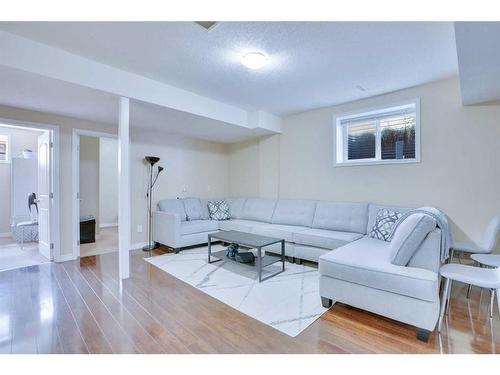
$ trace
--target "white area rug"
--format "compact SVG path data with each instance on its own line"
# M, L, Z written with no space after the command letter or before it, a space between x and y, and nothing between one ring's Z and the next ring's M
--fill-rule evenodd
M168 273L247 315L264 323L290 336L295 337L322 315L327 309L322 307L319 292L319 274L316 268L286 262L286 271L259 284L256 270L252 267L224 260L219 262L209 264L207 260L207 246L183 251L178 254L167 254L146 259L147 261ZM263 277L280 269L281 262L268 266L263 273ZM223 246L213 246L213 251L221 250Z

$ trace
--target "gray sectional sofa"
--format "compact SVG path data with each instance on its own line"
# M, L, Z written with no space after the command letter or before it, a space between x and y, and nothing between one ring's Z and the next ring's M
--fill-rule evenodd
M206 243L208 234L221 230L235 230L286 239L285 252L291 261L310 260L319 264L321 298L325 306L330 306L333 300L382 315L417 327L417 336L425 341L434 328L439 314L439 288L440 246L441 236L439 227L430 232L406 266L399 266L391 263L389 243L366 236L373 226L378 211L383 208L390 208L395 211L406 212L409 208L383 206L367 203L325 202L324 201L250 198L227 198L231 219L223 221L210 220L206 199L186 198L159 201L158 210L153 213L153 240L175 249ZM278 253L281 249L277 246L265 250Z

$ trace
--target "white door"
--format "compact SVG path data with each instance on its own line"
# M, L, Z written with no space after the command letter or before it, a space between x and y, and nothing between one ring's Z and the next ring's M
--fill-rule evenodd
M39 229L39 252L49 260L53 260L51 248L51 232L50 228L51 218L50 212L51 202L51 146L50 132L48 131L38 137L38 195L37 193L39 214L38 213Z

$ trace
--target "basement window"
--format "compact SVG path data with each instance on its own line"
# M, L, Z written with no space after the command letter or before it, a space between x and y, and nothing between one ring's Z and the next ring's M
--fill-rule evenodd
M350 165L363 165L409 163L420 162L420 110L419 99L406 103L337 117L335 122L336 146L335 165L339 166Z
M0 163L6 163L10 162L10 154L9 156L10 149L9 151L10 146L9 137L6 135L0 135Z

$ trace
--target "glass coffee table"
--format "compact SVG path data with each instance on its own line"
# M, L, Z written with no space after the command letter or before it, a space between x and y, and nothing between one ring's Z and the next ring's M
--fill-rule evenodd
M242 265L243 266L256 267L258 273L259 283L277 275L285 271L285 240L283 239L276 238L236 231L219 231L221 232L213 233L208 235L208 262L211 263L217 262L223 260L231 261ZM226 256L226 250L212 252L211 245L213 240L218 240L229 243L234 243L249 249L257 249L257 254L255 263L242 263L238 262L232 258ZM267 254L263 256L261 251L264 247L272 245L277 243L281 243L281 256ZM262 276L262 272L264 268L281 261L282 263L281 270L263 278ZM217 259L212 261L212 257Z

